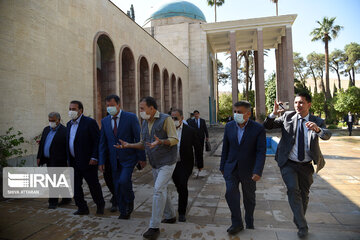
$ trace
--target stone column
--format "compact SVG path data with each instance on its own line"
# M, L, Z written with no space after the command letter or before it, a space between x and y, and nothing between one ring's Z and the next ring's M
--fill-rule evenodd
M256 56L257 54L256 61L256 75L258 75L257 80L255 83L255 97L256 113L256 117L257 121L262 121L261 116L266 114L265 105L265 94L264 67L264 59L263 38L263 32L261 28L257 29L257 47Z
M291 25L287 25L286 28L285 35L286 33L286 52L287 72L287 76L286 80L288 88L288 98L290 109L292 110L294 109L293 105L294 99L294 72L293 55L292 36L292 30Z
M233 104L237 102L238 100L238 89L237 70L237 61L236 42L236 35L235 31L231 31L229 34L230 45L231 61L231 69L232 89L232 102Z

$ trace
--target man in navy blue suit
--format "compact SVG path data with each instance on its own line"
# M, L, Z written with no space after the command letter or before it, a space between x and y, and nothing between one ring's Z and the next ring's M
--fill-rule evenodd
M92 197L97 206L97 214L103 214L105 204L100 184L98 178L98 155L99 133L100 133L98 125L94 119L87 117L83 115L83 104L79 101L74 100L70 102L69 111L69 116L72 120L67 123L67 153L69 165L74 168L74 199L78 209L73 215L85 215L89 214L89 210L87 203L84 199L84 195L82 187L83 179L87 182Z
M250 119L251 111L251 104L246 101L240 101L234 104L234 120L227 123L225 128L220 168L226 183L226 192L225 197L231 212L231 218L232 224L227 232L232 235L236 234L244 229L240 207L240 198L239 183L241 183L245 213L245 220L247 229L254 229L254 223L253 215L255 207L255 201L256 181L260 180L264 166L266 154L266 135L264 127L260 124Z
M101 128L99 150L99 169L103 172L107 156L109 156L111 166L116 198L120 214L119 219L129 219L134 207L134 198L135 198L132 186L132 180L131 180L134 167L138 163L143 167L146 165L145 153L143 150L127 149L118 149L113 146L119 143L119 138L130 143L136 143L140 141L140 128L139 121L135 114L121 110L120 105L120 98L116 95L108 95L105 100L107 108L108 116L102 119L101 124Z

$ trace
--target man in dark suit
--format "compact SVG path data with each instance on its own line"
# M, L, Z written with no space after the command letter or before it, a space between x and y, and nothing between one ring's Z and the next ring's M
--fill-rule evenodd
M66 133L67 135L66 127L60 123L61 118L59 113L55 112L51 112L48 116L49 122L49 126L45 127L43 130L39 145L37 157L37 165L41 166L45 164L49 167L67 167L66 141ZM49 198L49 204L48 209L55 209L58 205L58 198ZM63 198L59 205L63 205L67 204L71 202L71 198Z
M108 156L110 162L116 198L120 213L119 219L129 219L134 207L134 198L135 198L132 186L132 180L131 180L134 167L135 167L139 160L141 165L145 166L145 153L143 150L129 149L118 149L113 146L119 143L119 138L129 143L136 143L140 141L140 127L138 119L135 114L121 110L120 105L120 98L116 95L109 95L105 100L109 115L101 121L101 129L99 149L99 167L100 171L104 171L104 165Z
M193 112L195 118L189 121L189 125L197 130L200 141L201 147L203 153L204 147L204 142L209 140L209 136L208 131L205 120L201 118L200 119L200 114L198 110L196 110ZM199 170L201 170L200 167Z
M348 116L347 114L344 118L344 123L345 121L348 127L349 135L350 137L352 134L353 123L355 122L354 116L349 110Z
M282 136L277 148L275 159L278 162L284 183L286 184L287 190L288 200L294 216L294 222L298 228L298 236L302 238L308 235L308 227L305 215L309 199L309 191L310 187L313 182L313 177L314 169L312 165L312 160L317 166L317 172L324 167L325 163L323 156L320 150L319 141L319 137L324 140L328 140L331 136L331 132L327 130L323 119L312 115L308 112L311 106L311 96L307 93L300 93L295 96L294 105L295 111L287 111L280 117L275 119L277 114L284 112L284 109L281 109L282 103L275 101L273 113L265 119L264 126L268 129L281 128L282 132Z
M185 217L188 200L188 186L187 186L189 177L191 176L194 165L194 150L195 152L195 159L197 163L198 168L203 168L203 159L200 142L195 129L183 123L183 114L182 110L178 109L173 109L171 115L172 119L174 120L177 133L179 141L178 146L178 161L172 176L173 181L177 189L179 195L178 200L178 204L179 222L186 222L186 217Z
M258 123L250 119L251 113L251 104L246 101L241 101L234 104L234 120L226 124L224 134L220 168L226 183L226 192L225 197L231 212L231 218L232 224L227 231L232 235L236 234L244 229L240 207L240 198L239 183L241 183L245 213L245 220L247 229L254 229L254 220L253 215L255 207L255 201L256 181L260 180L264 166L266 153L266 135L264 127Z
M92 197L97 206L97 214L103 214L105 204L100 184L98 178L98 161L99 133L99 128L95 120L83 115L83 104L79 101L70 101L69 112L69 116L72 120L67 123L67 153L69 165L74 168L74 199L78 209L73 215L85 215L89 214L87 203L84 199L84 195L82 186L83 178L87 182Z

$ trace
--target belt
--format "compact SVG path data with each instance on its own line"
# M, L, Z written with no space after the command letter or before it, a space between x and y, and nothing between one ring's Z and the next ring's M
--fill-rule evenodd
M288 160L288 161L294 164L301 165L310 165L311 163L311 161L303 162L299 162L289 159Z

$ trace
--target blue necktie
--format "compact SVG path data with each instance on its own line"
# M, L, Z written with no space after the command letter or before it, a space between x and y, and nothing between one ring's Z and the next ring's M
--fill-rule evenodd
M298 135L298 159L299 161L303 161L305 158L305 146L304 135L303 120L305 120L301 118L300 121L300 123Z

